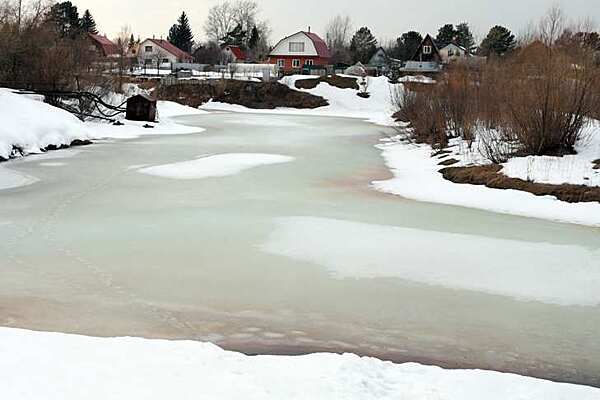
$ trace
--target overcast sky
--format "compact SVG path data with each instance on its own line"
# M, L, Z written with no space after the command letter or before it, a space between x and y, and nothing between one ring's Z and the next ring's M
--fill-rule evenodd
M339 13L347 13L352 17L355 27L368 26L377 38L385 41L396 38L402 33L409 30L435 34L440 26L446 23L468 22L479 41L494 24L501 24L517 33L531 21L536 20L553 4L559 4L568 16L574 19L591 18L600 25L600 0L468 0L431 0L427 1L399 0L257 0L262 10L262 17L270 22L272 29L271 42L275 42L281 37L311 27L313 31L322 34L329 19ZM169 29L183 10L188 14L196 40L204 38L203 26L209 8L221 1L218 0L71 0L80 8L80 13L89 8L96 20L99 30L113 38L123 25L130 25L135 34L144 37L167 35Z

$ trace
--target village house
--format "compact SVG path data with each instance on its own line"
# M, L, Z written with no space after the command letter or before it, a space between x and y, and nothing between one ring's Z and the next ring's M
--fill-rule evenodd
M118 46L113 42L105 36L97 34L93 34L89 33L88 36L90 43L90 51L99 59L105 59L118 58L121 52Z
M451 64L449 63L460 61L473 57L472 53L467 49L455 43L451 43L446 46L440 49L439 52L443 64Z
M420 74L427 75L439 73L442 69L442 58L439 50L433 38L428 33L417 49L413 56L399 71L404 74L415 75Z
M271 64L275 64L282 70L286 72L303 69L303 67L324 66L329 65L330 55L329 50L326 43L317 34L312 33L309 28L309 32L301 31L285 38L279 41L275 46L269 55L268 62Z
M230 45L226 45L222 47L224 64L233 63L244 63L247 58L245 52L238 46Z
M146 39L140 44L138 54L140 64L150 66L152 65L157 66L164 64L168 64L172 65L180 63L193 63L193 55L181 50L166 40L160 39Z

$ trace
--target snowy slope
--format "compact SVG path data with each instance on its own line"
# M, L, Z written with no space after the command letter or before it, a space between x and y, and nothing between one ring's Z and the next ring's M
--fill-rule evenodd
M91 139L94 135L84 124L71 114L67 112L44 103L37 97L16 94L9 90L0 88L0 157L8 159L14 146L20 148L25 153L38 153L50 145L70 145L75 139Z
M0 157L7 159L10 158L13 147L21 148L24 154L40 153L50 145L70 145L75 139L134 138L145 135L184 134L203 132L202 128L186 126L175 122L172 117L186 115L200 115L206 112L171 102L158 102L158 109L160 121L153 129L146 129L141 126L146 124L124 120L125 126L114 126L108 123L92 122L84 123L68 112L44 103L42 97L17 94L10 90L0 88L0 153ZM115 102L119 103L123 100L122 95L115 98Z
M444 179L439 170L445 167L438 165L441 160L432 156L431 146L410 144L403 142L387 141L379 146L386 163L394 175L393 179L372 182L373 187L384 192L398 195L413 200L475 208L495 212L593 226L600 226L600 203L567 203L550 196L538 196L522 191L493 189L479 185L456 184ZM476 152L466 153L458 145L450 149L454 152L447 158L454 158L463 161L455 166L481 163L482 159Z
M567 183L571 184L593 186L600 186L600 170L594 170L592 162L600 158L600 121L594 121L591 125L585 128L581 140L574 146L577 154L560 157L542 156L535 156L512 158L505 164L501 172L507 176L540 183L557 184Z
M416 364L394 364L371 358L360 358L354 355L316 354L298 357L278 356L248 356L238 353L225 351L212 344L187 341L165 341L134 338L117 338L105 339L53 333L44 333L4 328L0 328L0 384L1 398L8 400L74 400L139 399L150 400L179 399L243 399L247 400L272 399L329 399L476 400L505 400L509 399L530 400L599 400L600 390L595 388L557 383L502 373L476 370L449 370Z
M341 89L322 82L313 89L298 89L294 86L297 79L308 79L312 77L301 75L297 75L284 78L279 82L286 85L292 89L309 93L328 99L329 105L315 109L304 109L278 108L274 110L262 110L250 109L243 106L214 102L210 102L200 107L205 110L215 110L272 114L274 113L339 117L358 118L382 125L392 125L394 122L391 116L396 110L392 104L393 93L402 86L389 84L388 78L384 77L369 78L369 85L368 90L372 97L365 99L357 96L358 91L353 89Z

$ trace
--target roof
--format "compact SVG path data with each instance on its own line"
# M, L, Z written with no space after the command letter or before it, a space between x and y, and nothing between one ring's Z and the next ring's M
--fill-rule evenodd
M323 39L321 37L314 33L310 32L302 32L305 34L311 39L317 51L318 56L322 58L330 58L330 53L327 45Z
M460 45L454 42L452 42L450 43L439 50L447 49L445 48L452 46L453 46L458 48L465 52L468 55L472 55L471 51Z
M225 47L228 48L235 57L236 59L241 60L245 60L246 58L246 56L243 50L238 46L235 46L229 45Z
M128 99L128 101L132 101L141 100L147 101L152 103L156 103L157 102L156 99L149 95L145 93L140 93L138 94L133 96Z
M433 54L438 54L439 57L439 49L435 41L431 35L427 34L422 41L416 51L411 60L418 61L417 56L422 53L421 52L425 43L428 42L432 45L432 50Z
M285 37L278 42L273 48L273 50L277 49L277 48L282 42L299 34L302 34L306 36L310 39L314 46L318 57L328 59L331 57L328 47L324 40L318 35L314 33L304 31L300 31Z
M441 69L440 65L436 62L429 62L411 61L407 61L404 67L400 69L403 72L431 72L429 73L439 72Z
M118 46L106 37L97 34L93 34L89 33L89 37L101 48L104 55L106 57L113 55L117 55L121 53Z
M163 39L147 39L149 40L171 54L182 60L189 60L194 59L192 55L178 48L174 45L168 41Z

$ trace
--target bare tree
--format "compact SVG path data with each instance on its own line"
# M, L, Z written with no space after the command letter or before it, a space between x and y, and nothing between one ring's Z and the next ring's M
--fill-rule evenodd
M123 79L125 72L130 66L128 61L129 43L130 38L132 34L132 28L128 25L123 25L120 30L115 41L118 47L119 54L118 55L118 67L119 85L118 91L122 92L123 83ZM112 64L111 67L112 70Z
M549 9L547 13L540 21L538 29L538 39L549 48L552 48L565 29L566 23L565 16L558 5L555 5Z
M270 28L268 22L259 19L260 8L257 2L253 0L238 0L234 1L226 0L212 7L209 11L208 17L205 23L204 29L207 36L211 41L220 42L231 32L237 27L249 34L253 27L257 27L261 37L266 40L270 33Z
M329 21L326 27L326 40L332 55L333 62L347 62L349 58L349 47L350 39L353 29L352 19L347 15L337 15Z

